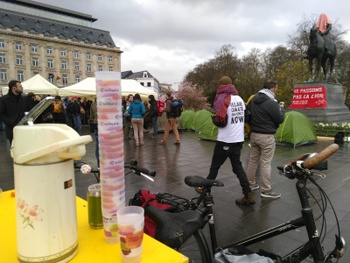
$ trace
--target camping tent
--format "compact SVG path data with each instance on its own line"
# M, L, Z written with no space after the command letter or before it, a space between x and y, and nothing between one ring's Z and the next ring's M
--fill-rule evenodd
M287 145L296 147L301 145L315 143L317 139L316 131L313 124L307 116L299 112L295 111L290 111L285 113L285 117L283 122L277 130L275 135L276 139L277 145Z
M36 75L29 79L25 81L21 82L21 83L23 87L23 92L27 93L32 92L36 94L57 95L59 89L50 82L44 78L39 74L36 74ZM3 87L2 90L2 94L7 94L8 92L8 87Z
M211 140L215 140L217 139L218 129L213 123L211 118L212 114L210 111L204 110L200 110L196 112L190 111L184 111L180 117L183 129L190 129L195 131L199 133L199 137L200 139Z
M65 96L96 96L96 82L94 77L89 77L77 83L59 90L59 94L64 97ZM149 95L157 95L157 93L145 87L140 84L135 80L129 79L121 79L122 96L127 96L128 94L132 94L139 93L142 98L148 98Z

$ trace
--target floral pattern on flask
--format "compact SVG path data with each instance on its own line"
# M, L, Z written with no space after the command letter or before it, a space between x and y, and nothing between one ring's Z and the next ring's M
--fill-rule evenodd
M28 226L34 229L34 222L37 221L41 222L43 219L42 215L44 211L43 209L39 208L39 206L38 205L34 205L30 206L29 205L25 200L19 199L18 198L17 207L20 215L23 220L22 223L25 226L22 228L26 228Z

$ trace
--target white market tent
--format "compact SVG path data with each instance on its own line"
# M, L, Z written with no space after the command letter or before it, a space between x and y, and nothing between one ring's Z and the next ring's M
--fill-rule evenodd
M68 96L96 96L96 82L94 77L89 77L73 85L63 88L59 89L59 95L63 97ZM132 94L139 93L142 98L148 98L148 96L152 94L156 97L157 93L143 86L135 80L129 79L122 79L121 82L122 92L122 96L127 96L128 94Z
M35 94L43 94L50 95L54 96L58 94L58 92L59 88L58 88L39 74L36 74L36 75L29 79L25 81L21 82L21 83L23 87L23 92L26 93L32 92ZM8 93L8 87L6 86L7 87L2 87L2 94L4 95Z

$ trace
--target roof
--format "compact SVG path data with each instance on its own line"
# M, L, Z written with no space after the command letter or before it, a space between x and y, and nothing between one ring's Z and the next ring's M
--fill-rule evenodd
M26 31L33 34L42 34L48 37L52 37L56 36L62 39L77 41L82 41L88 44L105 45L109 47L116 47L114 42L109 32L91 27L87 27L57 20L42 17L33 15L0 8L0 28L9 28L15 31ZM61 9L54 9L54 7L47 7L45 11L51 11L55 13L59 12L66 15L78 17L80 19L90 20L91 22L96 21L92 17L84 14ZM33 1L4 1L7 2L13 2L30 3L38 8L43 6L43 4L38 5Z
M125 71L121 73L122 75L122 79L131 79L144 78L143 73L146 72L147 72L148 76L147 78L154 78L152 74L150 74L147 70L136 72L135 73L130 70L129 71Z

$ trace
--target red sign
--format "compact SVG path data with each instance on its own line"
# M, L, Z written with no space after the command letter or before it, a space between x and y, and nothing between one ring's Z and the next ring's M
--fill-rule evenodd
M294 90L293 98L292 102L289 107L291 109L304 109L323 108L327 108L326 89L324 86L311 86L307 87L295 87Z

